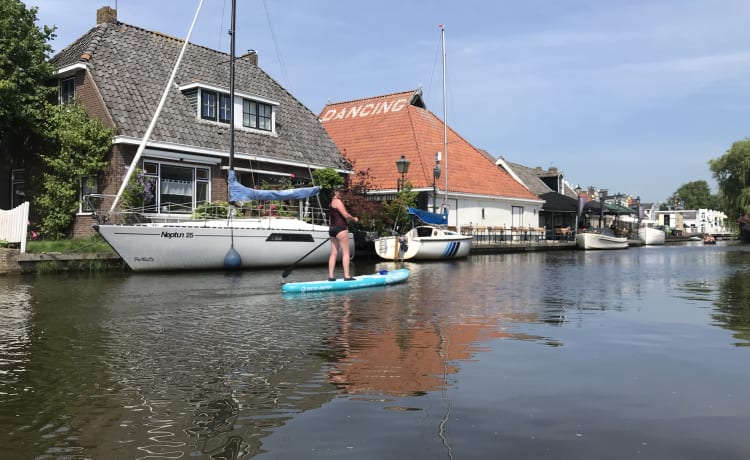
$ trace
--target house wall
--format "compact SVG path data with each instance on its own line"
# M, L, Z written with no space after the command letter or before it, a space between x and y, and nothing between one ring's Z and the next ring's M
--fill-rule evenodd
M533 203L491 199L474 198L466 199L457 199L450 199L450 207L448 221L448 225L455 228L468 227L501 227L510 228L514 226L512 207L517 206L523 208L520 226L527 227L539 227L539 210L542 206ZM439 195L437 200L438 212L445 198ZM432 210L432 201L430 197L429 210Z

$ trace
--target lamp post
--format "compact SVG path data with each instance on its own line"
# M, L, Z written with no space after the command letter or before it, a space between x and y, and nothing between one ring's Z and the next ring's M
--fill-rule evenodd
M401 177L398 181L397 186L397 192L401 191L405 184L405 176L408 172L409 167L410 165L410 161L406 159L405 155L402 154L399 160L396 161L396 166L397 164L398 171L401 175Z
M433 213L437 212L436 211L436 199L437 195L436 182L439 178L441 173L440 166L441 156L441 152L436 152L435 157L435 166L433 172Z

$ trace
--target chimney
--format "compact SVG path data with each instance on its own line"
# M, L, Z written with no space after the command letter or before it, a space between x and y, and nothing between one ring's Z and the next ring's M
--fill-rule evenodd
M257 67L258 65L258 55L256 51L254 50L248 50L248 52L240 57L240 59L245 59L249 61L253 66Z
M107 23L117 23L117 14L116 10L106 6L97 9L96 25Z

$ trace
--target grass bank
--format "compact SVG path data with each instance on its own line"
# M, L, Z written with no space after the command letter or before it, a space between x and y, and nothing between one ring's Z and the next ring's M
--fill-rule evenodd
M39 240L27 241L26 248L26 252L39 254L44 253L114 253L111 247L100 236L96 235L89 238L77 239L45 240Z

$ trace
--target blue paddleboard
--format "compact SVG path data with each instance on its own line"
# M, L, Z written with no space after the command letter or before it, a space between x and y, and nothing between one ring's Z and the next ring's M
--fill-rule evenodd
M395 270L382 270L374 274L362 275L357 275L354 280L346 281L341 277L335 281L314 281L287 283L282 285L282 292L290 293L319 292L345 290L379 286L399 283L408 279L410 272L406 269L399 269Z

